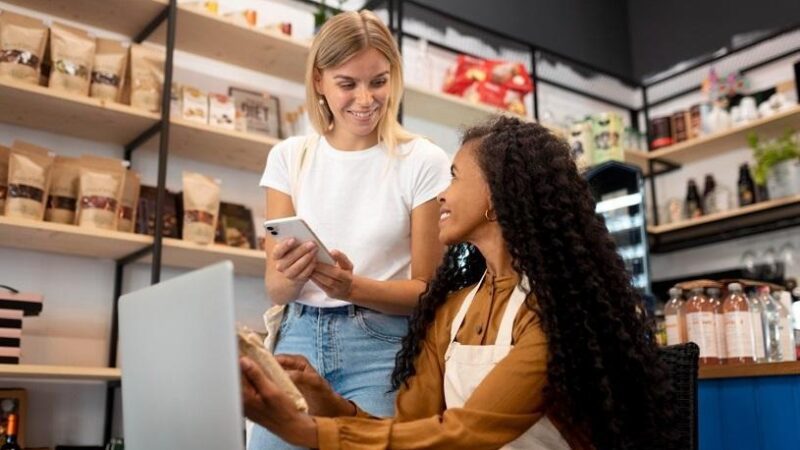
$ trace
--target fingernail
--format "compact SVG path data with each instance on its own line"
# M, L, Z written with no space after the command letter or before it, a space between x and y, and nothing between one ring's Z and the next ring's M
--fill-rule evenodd
M314 242L309 242L305 244L306 248L310 250L310 249L314 249L316 246Z
M248 359L244 358L240 358L240 364L242 368L246 370L251 368L252 364Z

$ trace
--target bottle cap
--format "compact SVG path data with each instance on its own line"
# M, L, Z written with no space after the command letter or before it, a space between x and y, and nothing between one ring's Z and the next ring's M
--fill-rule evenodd
M669 289L669 295L672 297L677 297L682 295L682 289L676 287L672 287L674 288Z
M741 292L742 291L742 287L740 283L730 283L728 286L728 290L731 291Z

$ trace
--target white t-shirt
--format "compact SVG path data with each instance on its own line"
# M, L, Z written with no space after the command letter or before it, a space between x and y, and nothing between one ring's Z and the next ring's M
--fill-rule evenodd
M425 139L418 138L398 146L393 157L382 144L360 151L341 151L332 147L322 136L315 151L307 153L313 158L306 161L299 180L298 199L293 199L297 215L305 220L329 250L340 250L353 262L355 274L380 281L408 279L410 275L411 251L411 210L434 198L448 186L450 161L442 149ZM266 167L260 185L274 189L291 196L293 192L291 181L297 174L291 172L299 160L295 152L301 152L307 137L301 136L287 139L276 145L269 154ZM316 307L339 307L350 303L331 299L312 282L308 282L299 295L297 302Z

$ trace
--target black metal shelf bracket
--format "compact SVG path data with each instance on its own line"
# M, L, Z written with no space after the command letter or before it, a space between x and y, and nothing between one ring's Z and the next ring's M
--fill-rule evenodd
M139 44L143 42L162 24L168 19L170 12L170 6L166 6L153 20L146 25L144 29L135 36L132 40L135 43Z
M124 159L130 162L132 157L133 152L139 148L156 134L162 130L163 122L159 121L143 132L124 147Z

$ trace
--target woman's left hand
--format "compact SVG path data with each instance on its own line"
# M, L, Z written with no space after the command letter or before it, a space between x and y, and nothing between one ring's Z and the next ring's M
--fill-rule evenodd
M317 424L312 417L297 410L294 402L273 383L260 367L248 358L242 357L240 361L242 392L245 415L254 422L264 427L290 444L308 448L318 448Z
M332 250L331 255L337 263L335 266L318 262L314 271L311 276L311 280L324 291L329 298L343 300L349 300L352 294L353 282L353 264L345 254L337 250Z

